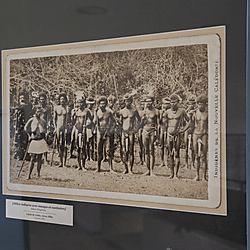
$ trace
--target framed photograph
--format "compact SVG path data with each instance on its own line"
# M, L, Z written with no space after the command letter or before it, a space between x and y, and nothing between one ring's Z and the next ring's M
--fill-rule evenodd
M3 99L3 193L6 194L124 205L203 213L226 215L226 164L225 123L225 26L208 28L87 42L8 50L2 51Z

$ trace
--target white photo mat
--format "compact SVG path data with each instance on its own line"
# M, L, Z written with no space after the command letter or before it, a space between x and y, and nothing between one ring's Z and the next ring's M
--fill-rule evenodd
M127 205L186 211L226 215L226 189L225 142L225 52L225 27L215 27L211 28L167 33L127 38L122 38L90 42L61 45L57 45L42 47L2 51L3 73L3 166L3 194L9 194L75 200ZM186 198L176 197L169 197L156 195L118 192L112 192L105 190L91 190L71 188L67 188L55 186L28 185L24 183L16 183L11 181L10 160L10 107L10 65L12 60L17 60L38 58L101 53L149 49L162 48L170 48L180 46L189 46L192 45L207 45L208 87L208 115L209 119L208 130L208 170L207 199L193 199L191 196ZM182 180L174 180L181 185Z

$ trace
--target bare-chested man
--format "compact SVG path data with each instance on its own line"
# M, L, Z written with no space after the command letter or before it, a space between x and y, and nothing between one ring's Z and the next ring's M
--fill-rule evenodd
M195 124L194 118L195 114L195 97L193 97L191 96L187 101L187 106L186 112L189 118L189 128L185 131L184 136L184 140L186 157L186 168L189 168L189 158L191 158L191 164L193 168L194 166L194 156L195 158L193 147L193 135Z
M143 165L145 160L145 150L143 144L142 135L143 129L141 126L138 131L138 138L139 148L140 164ZM140 105L141 106L139 111L138 112L142 120L144 110L145 108L145 101L146 100L142 99Z
M71 137L70 150L70 154L69 158L75 158L77 157L73 154L75 146L76 141L75 140L75 125L74 127L76 120L76 112L77 112L79 108L79 104L75 99L74 103L74 107L71 111L71 123L73 127L72 126Z
M58 149L60 161L60 166L58 167L64 167L66 166L67 152L66 138L67 132L67 122L68 114L67 101L67 97L65 93L61 93L58 98L59 100L59 105L54 107L54 125L56 130L56 134Z
M114 106L116 102L116 100L115 96L111 95L109 95L107 99L108 101L108 105L107 105L109 109L113 110Z
M170 156L171 163L170 168L171 171L170 178L178 178L178 174L180 163L180 136L189 126L189 119L184 109L178 107L179 99L179 97L175 94L171 94L170 99L171 109L166 110L166 117L168 121L167 132L167 144ZM184 128L180 128L184 120L186 122L186 126Z
M39 96L39 104L40 104L42 108L42 112L41 117L42 118L45 120L47 125L51 122L52 117L51 113L51 109L49 105L47 105L47 97L45 93L40 93Z
M87 129L87 149L86 147L87 153L87 160L89 160L91 159L96 161L97 155L96 157L95 152L96 134L96 130L94 124L93 124L88 128ZM94 118L95 108L95 102L94 98L90 97L89 97L86 102L86 103L88 106L88 107L91 117L92 122Z
M205 167L204 170L204 179L208 181L207 174L207 160L208 140L208 117L207 104L208 98L204 95L202 95L197 98L197 102L198 108L195 113L195 126L193 138L195 156L197 164L196 172L196 176L195 180L198 181L200 180L200 171L201 157L201 153L203 153L203 158Z
M168 154L167 139L167 133L168 119L168 115L166 112L167 110L171 108L170 102L168 98L163 98L162 103L162 108L160 112L160 123L159 130L160 138L161 156L161 162L162 162L160 166L161 167L167 166L167 159L165 164L165 161L164 157L165 155L165 151L167 151L167 156L168 158Z
M89 126L92 122L92 118L90 113L86 106L86 102L84 96L76 101L79 107L75 114L76 120L74 127L75 133L75 141L77 145L78 157L78 164L79 170L86 170L85 166L86 156L86 149L87 135L86 130L88 125Z
M115 119L115 117L114 106L116 102L116 98L112 94L108 96L107 101L108 102L107 105L107 110L111 111ZM105 141L104 145L103 149L104 147L103 153L104 157L102 161L104 162L108 161L107 156L107 141ZM115 140L115 133L111 133L113 134L110 134L110 140L113 141L113 145ZM115 144L113 147L113 153L115 149ZM114 158L114 155L111 157Z
M71 136L70 150L70 154L69 158L76 158L76 157L73 153L75 146L76 143L75 138L75 125L74 127L76 120L76 113L79 108L79 103L76 101L83 98L85 98L85 96L84 91L78 90L74 93L74 102L73 106L74 106L72 110L71 111L71 123L72 127Z
M30 102L32 107L32 113L35 113L36 109L36 107L38 104L39 95L38 92L34 91L31 93L31 98Z
M49 105L47 103L47 98L46 94L42 92L42 93L39 94L39 104L40 104L42 108L41 113L41 118L45 120L46 122L47 128L51 127L52 119L51 109ZM45 138L48 143L50 136L49 138L49 134L47 134L46 133ZM45 162L47 162L47 153L48 152L44 153L45 158ZM48 129L47 132L49 131Z
M141 119L138 112L132 105L133 97L128 94L124 95L125 108L120 111L120 116L122 127L122 139L123 159L122 159L126 169L123 173L127 173L131 174L133 169L134 159L134 147L135 133L137 133L138 124L140 124L141 120Z
M154 143L156 139L159 121L159 114L158 110L153 107L154 99L155 98L151 96L147 96L145 100L145 109L143 113L142 119L143 133L142 131L143 144L145 149L146 163L148 170L144 175L148 175L152 176L154 175L153 171L155 160L154 147Z
M113 168L112 167L113 154L114 148L113 150L114 145L113 136L115 125L115 120L114 118L111 110L106 109L107 105L107 97L103 96L99 98L98 104L99 106L94 116L94 122L97 126L97 152L98 150L97 163L98 163L96 172L100 172L101 170L101 162L103 158L103 147L105 142L107 142L106 146L107 148L109 168L110 168L110 172L114 172Z
M114 95L109 95L108 99L107 97L108 102L107 109L111 111L116 122L116 123L113 135L115 137L111 139L114 141L114 147L113 154L118 147L119 147L120 151L120 158L122 162L123 157L122 142L122 138L121 140L122 134L122 126L120 120L120 111L125 107L125 103L119 102L119 99L118 101L118 105L115 104L117 104L117 100ZM106 147L106 145L105 144L104 157L105 157ZM118 161L116 160L116 162L120 162ZM113 157L114 159L114 154ZM124 103L124 107L123 105ZM105 158L104 159L105 162Z

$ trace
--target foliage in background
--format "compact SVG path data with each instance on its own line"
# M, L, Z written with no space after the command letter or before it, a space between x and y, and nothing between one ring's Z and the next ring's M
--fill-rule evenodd
M126 93L134 93L135 98L138 102L143 95L150 93L155 96L157 103L164 97L176 92L185 101L188 95L208 94L208 66L207 45L202 44L160 48L155 48L85 54L69 55L12 60L10 64L10 93L11 107L16 106L19 92L24 89L28 92L30 96L33 91L42 91L47 93L52 101L57 93L65 91L71 100L73 97L73 93L78 90L84 90L86 94L95 97L99 95L104 95L108 96L111 94L120 98Z

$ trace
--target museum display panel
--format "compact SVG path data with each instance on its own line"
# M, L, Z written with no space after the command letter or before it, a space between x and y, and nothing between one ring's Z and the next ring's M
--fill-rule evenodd
M246 137L245 114L247 1L205 1L201 2L171 1L138 1L118 3L114 1L102 2L69 1L46 3L23 1L13 5L6 3L2 4L1 12L6 21L0 25L3 35L1 42L2 57L8 51L22 51L22 56L8 59L8 64L12 73L8 75L11 83L11 99L4 99L14 103L19 95L12 90L30 80L31 92L37 92L45 81L40 77L44 70L47 82L57 79L65 81L69 79L74 90L74 81L80 81L69 75L69 69L77 71L77 59L72 55L82 56L82 63L91 60L92 80L88 68L82 80L95 83L98 76L96 68L100 67L100 76L109 84L97 89L95 84L86 85L89 92L98 90L103 95L114 94L119 99L127 94L132 94L135 105L139 105L136 101L146 95L147 99L150 93L146 91L146 87L158 88L156 93L164 95L169 81L172 88L169 95L176 91L182 98L181 105L186 106L189 95L180 93L180 84L189 83L183 87L194 92L196 98L201 94L208 95L208 107L216 100L207 92L216 81L214 75L208 75L215 71L210 63L212 47L202 48L201 41L188 43L181 41L182 50L175 49L176 42L163 47L158 45L138 46L132 42L118 53L114 45L108 51L102 41L118 41L119 47L127 39L143 37L143 41L148 41L146 35L176 34L182 31L203 30L221 27L226 37L219 36L220 52L220 75L224 80L220 98L225 101L220 103L222 124L220 128L221 142L226 144L223 148L221 165L222 181L219 188L215 186L223 204L223 210L219 212L199 211L193 203L188 209L182 209L181 205L190 205L187 200L197 199L184 193L193 185L194 195L199 195L210 191L203 192L202 185L211 185L211 154L211 147L208 156L208 183L204 180L194 181L196 169L185 169L185 144L180 147L180 179L171 180L171 167L160 168L160 157L156 158L154 170L157 176L144 176L142 183L155 181L148 191L149 183L142 189L144 193L134 202L130 195L121 201L120 194L127 193L138 194L132 188L140 184L141 173L147 170L146 165L139 167L139 141L135 141L135 161L133 175L121 174L126 165L114 162L114 170L119 173L113 175L108 172L108 162L101 163L105 170L100 173L92 173L96 164L85 162L90 171L82 173L72 167L78 163L75 159L68 160L70 167L60 169L56 150L52 168L55 172L53 176L43 172L47 167L42 166L41 178L54 183L60 192L57 197L52 189L36 190L37 186L43 189L47 184L40 183L33 173L30 180L31 185L24 178L28 175L29 162L25 163L21 171L19 162L10 172L10 181L3 180L2 184L5 195L1 195L2 221L6 229L3 233L4 249L13 249L13 244L21 249L62 249L70 247L74 249L198 249L246 249L246 155L245 143ZM4 213L9 211L7 204L8 200L16 200L14 205L23 204L28 208L29 204L36 206L36 201L44 209L73 207L73 226L60 225L22 220L6 219ZM55 51L55 46L46 51L44 46L58 45L66 49L71 45L76 48L80 44L94 44L90 41L97 41L90 57L83 57L89 53L79 50L73 53L63 52L56 55L48 51ZM161 188L169 189L172 196L180 198L182 203L176 208L171 206L173 199L164 206L152 205L152 201ZM91 195L81 194L76 198L68 197L67 191L60 189L71 177L70 171L79 178L79 184L84 183L83 187L68 189L73 194L79 190L86 189L85 183L91 191ZM175 66L167 73L161 70L159 62L164 55L169 56L172 49L176 60L170 60ZM6 159L6 123L3 123L2 160ZM101 57L98 53L102 53L102 58L108 65L114 62L115 71L109 66L97 63L94 58ZM174 75L174 67L185 64L188 73L185 79L180 67ZM131 63L134 50L137 54L138 69ZM105 193L104 199L100 194L92 192L99 186ZM4 179L8 165L4 160L2 178ZM5 101L2 107L2 120L6 116ZM198 70L196 79L190 72L193 67ZM188 88L194 82L201 85L196 89ZM150 58L147 71L143 58ZM35 54L30 57L28 48L32 47ZM71 65L65 72L63 68L66 62ZM213 105L213 111L209 113L209 120L216 112ZM41 56L35 49L39 47L43 48ZM156 144L156 154L160 154L160 146ZM196 58L200 67L195 68L195 60L190 58ZM124 85L117 81L123 79L127 81ZM90 184L94 176L95 189ZM157 63L149 64L155 56ZM133 178L137 179L137 183L129 183ZM158 89L164 80L163 90ZM161 97L156 96L157 105ZM10 235L14 233L15 237L11 240ZM49 56L50 64L45 61ZM140 57L140 53L144 53L145 57ZM201 173L205 170L202 164ZM4 69L5 61L1 61ZM125 184L132 185L129 189ZM35 81L40 85L35 87Z

